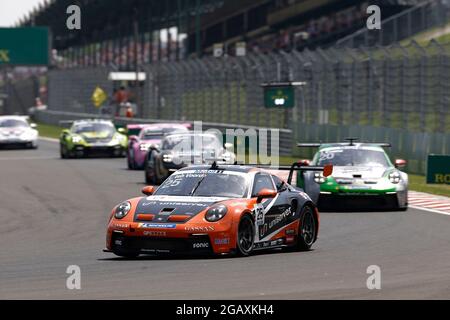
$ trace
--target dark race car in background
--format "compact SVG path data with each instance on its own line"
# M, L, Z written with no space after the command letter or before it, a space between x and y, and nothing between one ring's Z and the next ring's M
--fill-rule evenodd
M116 206L112 211L107 231L106 251L125 257L135 257L141 254L168 253L193 253L224 254L237 253L245 257L255 250L282 248L301 250L309 250L317 238L319 227L319 215L315 205L306 193L260 168L235 165L218 165L214 162L212 166L194 166L182 169L174 173L157 189L151 186L143 188L143 192L147 196L127 200ZM314 168L297 168L297 170L313 170L330 174L333 168ZM295 170L293 165L290 170Z
M187 133L192 125L188 124L162 123L157 124L137 125L127 125L127 131L133 134L129 136L127 154L127 158L128 168L134 170L143 169L148 151L151 147L160 149L161 141L167 135L175 133ZM136 132L138 128L140 132Z
M309 172L299 173L297 180L298 186L303 187L308 194L321 210L333 210L337 209L352 210L407 210L408 204L408 174L399 170L406 165L406 161L398 159L393 165L384 149L390 144L366 143L355 143L356 139L352 139L345 143L299 144L299 147L315 147L319 148L312 161L304 160L304 165L320 165L332 164L334 169L332 176L326 177L317 172Z
M146 159L145 166L145 180L147 184L157 185L161 183L174 172L189 165L210 164L215 161L222 164L233 164L236 160L236 155L231 151L227 149L233 146L228 144L224 147L216 135L207 133L199 133L189 132L191 133L174 134L166 136L162 141L160 147L151 146Z

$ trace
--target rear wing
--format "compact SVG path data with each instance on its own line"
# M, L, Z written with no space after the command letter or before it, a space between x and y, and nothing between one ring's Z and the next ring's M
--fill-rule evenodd
M303 166L300 162L296 162L289 166L281 166L275 167L270 165L266 165L244 164L247 166L253 166L257 168L274 170L285 171L289 171L289 174L287 182L289 184L293 183L292 182L294 172L299 171L304 172L306 171L323 172L323 177L327 177L333 174L333 165L329 164L324 166ZM217 169L218 167L217 163L215 160L211 168ZM235 165L241 165L236 162Z
M321 147L324 143L299 143L298 142L297 147L302 148L317 148ZM333 143L331 142L326 144L334 145L332 144L338 144L350 146L355 146L354 142L358 139L354 138L349 138L348 137L347 142L337 142ZM389 143L381 143L365 142L361 142L361 144L365 144L373 146L383 147L384 148L389 148L393 146Z
M299 143L298 142L297 147L302 148L317 148L323 145L320 143Z
M323 172L323 176L326 177L332 175L333 171L333 166L331 165L319 166L302 166L300 162L296 162L289 166L284 166L274 167L269 165L265 166L261 165L257 165L256 167L264 169L270 169L282 171L289 171L289 174L287 182L289 184L293 183L292 182L294 172L299 171L303 172L308 171L319 172Z
M58 122L60 127L66 128L70 128L73 124L76 121L74 120L62 120Z

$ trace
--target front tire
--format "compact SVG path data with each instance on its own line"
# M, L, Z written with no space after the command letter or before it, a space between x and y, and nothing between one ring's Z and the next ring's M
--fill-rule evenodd
M128 151L127 157L128 167L129 170L135 170L135 166L134 153L133 147L131 147Z
M254 223L252 219L249 215L244 215L241 219L239 223L237 235L237 251L238 255L243 256L249 256L253 249L254 245L255 232L255 228Z
M68 154L67 147L65 145L61 144L60 145L60 155L61 159L68 159Z
M157 181L156 172L155 168L156 164L154 152L150 151L150 153L145 161L145 176L146 184L151 185L157 185Z
M317 222L315 218L313 209L309 206L305 206L302 210L300 216L300 223L298 232L297 247L297 251L309 251L311 248L317 237Z

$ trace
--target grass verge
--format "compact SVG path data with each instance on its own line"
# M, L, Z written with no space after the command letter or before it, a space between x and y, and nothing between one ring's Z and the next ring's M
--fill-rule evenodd
M39 123L37 123L37 130L39 131L39 135L43 137L58 139L59 139L60 133L64 129L58 126L50 125Z
M426 184L426 177L424 176L409 174L409 189L411 190L428 193L432 194L445 196L450 197L450 185L438 184Z

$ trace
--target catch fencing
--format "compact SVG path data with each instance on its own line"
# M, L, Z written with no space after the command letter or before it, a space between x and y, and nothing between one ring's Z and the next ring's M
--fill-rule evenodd
M421 32L445 25L448 21L450 10L450 1L446 0L426 0L418 1L417 5L399 13L382 21L380 29L372 29L364 28L339 40L336 44L342 47L371 47L377 45L386 46L413 36Z

